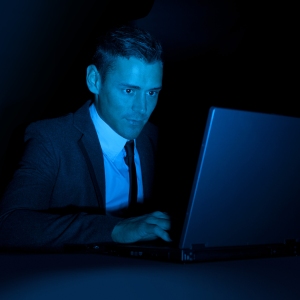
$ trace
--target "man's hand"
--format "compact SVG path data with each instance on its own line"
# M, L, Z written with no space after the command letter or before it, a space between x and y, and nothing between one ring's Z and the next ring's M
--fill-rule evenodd
M114 228L111 235L114 242L123 243L131 243L139 241L153 240L157 238L160 238L166 241L171 241L169 234L165 231L170 229L170 219L168 215L159 211L149 214L133 218L125 219L119 222Z

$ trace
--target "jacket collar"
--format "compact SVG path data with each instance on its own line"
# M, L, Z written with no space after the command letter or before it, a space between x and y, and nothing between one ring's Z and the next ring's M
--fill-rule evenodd
M98 140L97 134L91 119L89 111L89 106L91 105L91 101L87 101L82 107L77 110L74 114L73 124L81 133L78 144L86 161L87 166L93 183L99 206L103 213L105 213L105 179L104 166L103 153L100 144Z

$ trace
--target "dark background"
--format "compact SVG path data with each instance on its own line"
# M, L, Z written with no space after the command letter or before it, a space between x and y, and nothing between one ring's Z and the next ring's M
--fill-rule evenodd
M165 193L181 198L188 190L196 160L209 106L219 106L296 116L300 116L298 89L296 87L296 76L298 76L296 38L296 8L288 4L281 4L248 1L218 0L143 0L114 0L54 1L20 0L11 1L5 0L0 2L0 155L1 191L9 179L21 152L20 142L25 126L29 123L39 119L58 116L75 110L91 97L85 85L85 70L90 61L95 38L109 26L129 22L148 30L162 42L165 52L164 87L157 107L150 120L160 127L163 142L165 170L161 177L173 178L170 185L166 185ZM178 191L174 189L178 183L184 187ZM174 164L174 157L185 157Z

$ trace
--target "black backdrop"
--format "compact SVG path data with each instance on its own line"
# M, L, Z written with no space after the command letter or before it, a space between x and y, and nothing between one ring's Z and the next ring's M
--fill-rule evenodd
M300 110L297 105L298 95L296 78L298 71L296 63L296 27L295 8L284 4L268 4L263 2L223 0L158 0L154 1L118 0L52 1L46 4L36 0L5 0L0 3L0 137L0 156L1 190L5 185L21 151L19 142L26 124L39 119L56 116L75 110L90 97L85 84L85 69L92 53L94 40L99 33L112 25L130 22L148 30L162 41L166 56L164 79L164 86L157 108L150 120L160 127L165 153L165 176L173 174L172 184L164 190L168 197L181 197L188 190L199 147L207 113L210 106L219 106L290 115L300 116ZM178 184L182 185L182 195L172 188ZM175 165L173 157L184 156ZM200 138L194 138L196 132ZM185 146L180 142L185 140Z

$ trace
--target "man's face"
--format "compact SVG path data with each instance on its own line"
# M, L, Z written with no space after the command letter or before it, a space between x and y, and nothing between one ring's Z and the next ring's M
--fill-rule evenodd
M95 104L100 117L116 132L123 137L129 140L137 138L149 118L157 103L159 92L162 86L162 79L163 69L161 61L150 64L136 58L132 57L128 59L126 58L118 57L115 62L111 70L108 71L105 81L100 83L99 96Z

